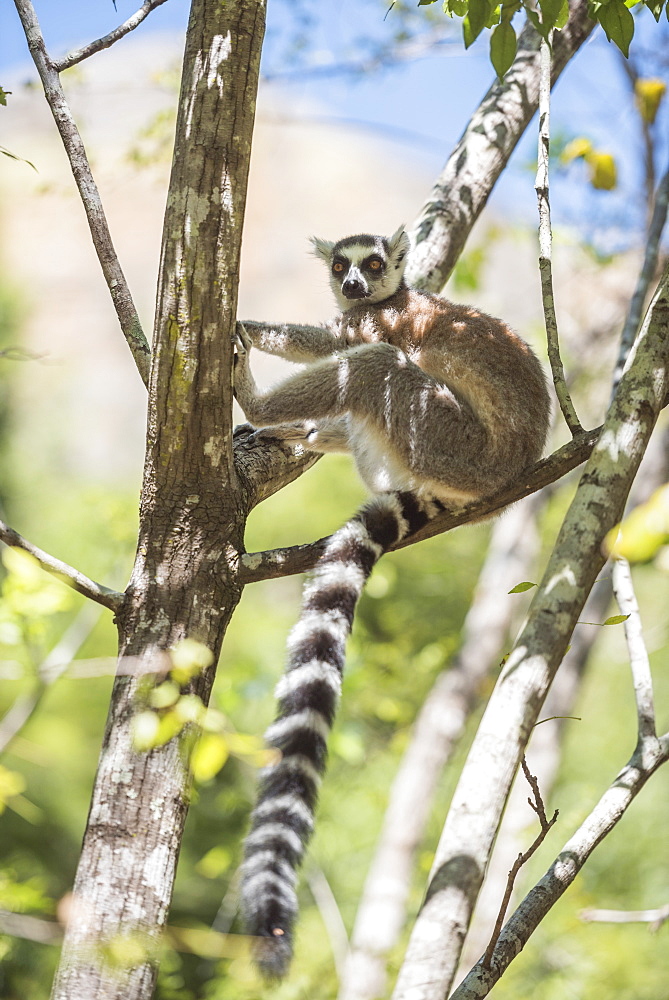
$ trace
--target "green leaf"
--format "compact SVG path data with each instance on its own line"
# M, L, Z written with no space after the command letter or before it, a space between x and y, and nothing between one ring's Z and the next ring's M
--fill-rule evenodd
M560 30L565 27L569 18L569 4L568 0L564 0L563 4L554 26L556 30Z
M537 586L537 584L529 581L525 581L520 583L512 588L507 594L523 593Z
M490 42L490 55L492 64L498 76L501 81L513 62L517 51L517 41L515 31L509 22L504 20L492 31Z
M536 11L529 7L526 7L526 14L530 22L542 38L547 39L550 29L543 24Z
M11 91L5 91L4 88L0 87L0 105L5 106L7 105L7 99L6 101L7 96L11 94Z
M624 615L615 615L611 616L605 620L602 624L606 626L607 625L615 625L620 624L626 621L630 617L629 613Z
M542 22L545 29L550 29L554 27L562 11L564 0L539 0L539 5L542 16Z
M13 153L9 150L4 147L5 146L0 146L0 153L18 162L22 162L27 164L34 170L38 173L37 169L32 162L25 159Z
M614 42L627 58L629 54L629 46L634 34L634 20L633 16L622 0L610 0L609 3L599 8L596 16L605 32L608 40Z
M463 22L463 31L465 46L468 49L476 39L486 25L491 14L492 8L492 4L485 0L470 0L468 13Z

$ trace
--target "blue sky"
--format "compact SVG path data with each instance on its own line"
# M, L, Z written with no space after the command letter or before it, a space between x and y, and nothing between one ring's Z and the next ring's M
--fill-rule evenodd
M337 76L310 76L284 79L281 84L299 107L305 98L317 103L326 116L354 121L364 128L383 130L396 137L399 155L416 157L435 173L439 169L493 76L483 35L466 54L458 39L446 56L429 56L367 77ZM569 66L554 92L552 115L554 134L588 135L599 148L613 152L619 160L621 190L614 195L590 192L585 183L572 184L577 165L566 182L554 175L553 218L571 221L587 212L594 222L603 214L619 234L639 220L639 164L632 152L638 142L638 122L631 104L617 51L599 34ZM385 5L367 0L301 0L269 0L268 25L264 64L268 70L290 69L283 58L285 43L296 25L291 13L300 8L316 13L309 35L311 46L322 60L349 56L360 35L383 37L391 24L392 12L384 23ZM82 43L109 31L138 8L139 0L117 0L117 11L110 0L36 0L35 7L50 51L57 56ZM536 140L533 128L514 156L514 167L498 186L494 199L499 209L529 219L535 211L535 197L528 165L535 155ZM0 4L0 85L16 76L17 66L29 73L27 49L14 6L9 2ZM182 31L187 23L188 0L166 0L136 31ZM656 25L647 9L640 12L637 45L656 44L660 33L667 48L669 25Z

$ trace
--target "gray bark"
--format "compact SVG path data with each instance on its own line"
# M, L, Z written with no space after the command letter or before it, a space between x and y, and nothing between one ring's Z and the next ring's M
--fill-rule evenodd
M148 443L142 496L139 545L131 581L118 616L121 660L130 656L150 670L164 666L166 650L184 637L198 639L217 657L227 622L239 598L234 550L240 550L247 503L232 461L230 372L239 256L264 17L264 0L215 3L193 0L187 36L174 158L165 220L149 396ZM74 889L72 912L53 995L58 1000L145 1000L152 995L156 972L158 937L167 917L189 794L188 762L179 739L142 754L133 750L130 729L138 683L137 676L117 677ZM191 689L207 702L213 678L213 667L195 679ZM109 962L109 951L125 941L135 948L125 964Z

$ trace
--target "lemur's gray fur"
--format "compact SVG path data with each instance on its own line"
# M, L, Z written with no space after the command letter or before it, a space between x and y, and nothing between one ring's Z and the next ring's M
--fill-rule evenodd
M292 954L292 931L297 912L296 873L311 833L318 786L325 766L326 742L340 691L345 646L358 598L375 562L392 545L444 509L499 491L542 455L551 408L542 367L528 346L501 321L472 308L408 288L403 278L410 242L402 226L390 239L362 234L333 243L313 238L314 252L328 264L331 286L343 312L324 327L280 326L262 323L238 324L234 394L259 436L293 442L315 452L345 451L352 453L362 479L376 496L332 536L305 590L301 616L288 641L288 667L277 689L279 715L266 734L267 743L281 751L280 761L264 770L246 844L242 883L243 905L248 931L259 939L255 955L266 976L283 975ZM250 346L308 366L267 392L258 392L247 361Z

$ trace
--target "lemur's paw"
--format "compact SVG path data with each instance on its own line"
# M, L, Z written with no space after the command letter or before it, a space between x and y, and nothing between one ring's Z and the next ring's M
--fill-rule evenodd
M306 445L309 435L314 425L309 422L299 422L289 423L258 428L253 435L253 440L265 440L280 441L289 444L301 444Z
M248 354L252 347L252 342L245 328L243 323L238 321L232 339L234 347L235 347L237 356L243 356Z

